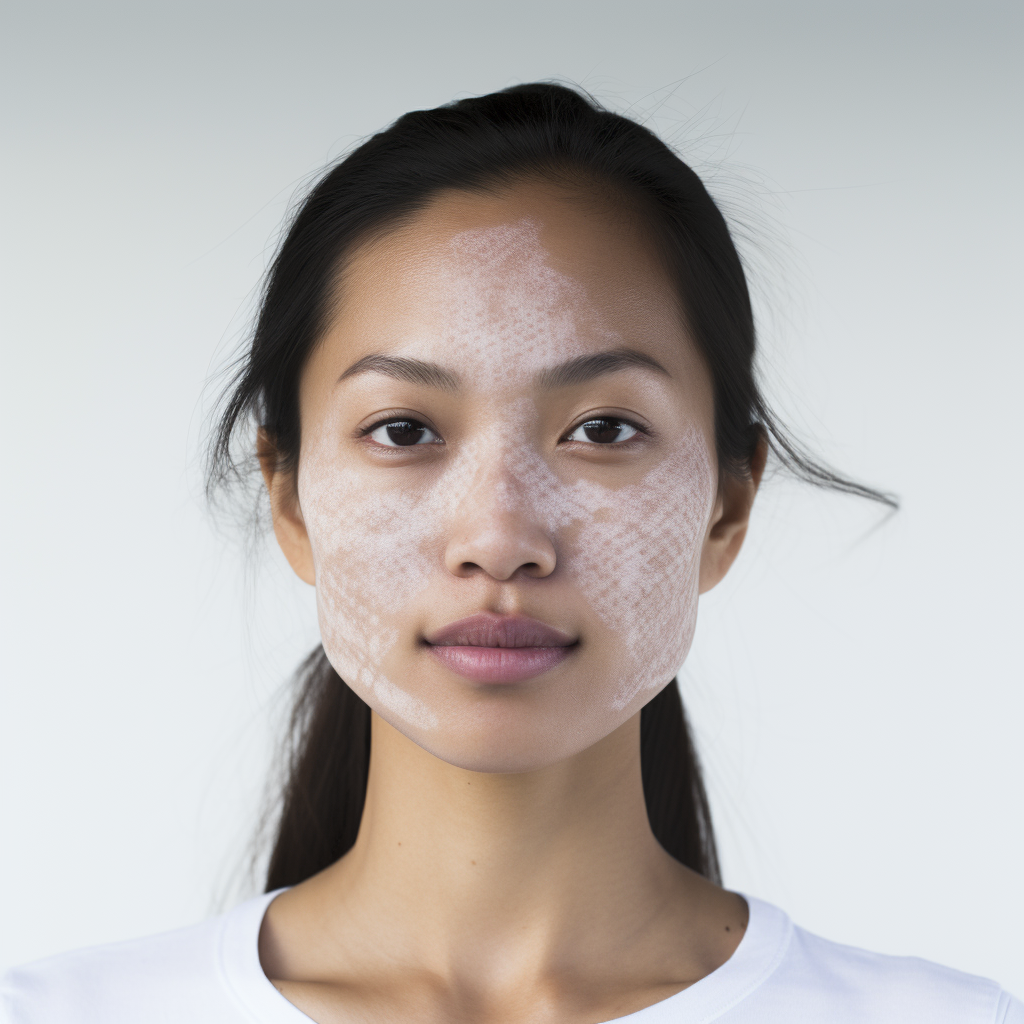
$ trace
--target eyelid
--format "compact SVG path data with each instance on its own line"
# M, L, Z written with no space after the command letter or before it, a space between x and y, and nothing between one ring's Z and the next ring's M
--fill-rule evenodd
M353 435L358 438L367 436L379 427L392 422L401 421L407 421L420 424L430 430L443 442L440 432L428 419L420 414L414 414L405 410L393 409L374 414L368 424L364 426L357 426Z
M652 428L638 417L633 415L605 410L589 412L577 418L559 439L559 443L565 442L571 434L588 422L604 419L617 421L631 426L640 434L650 439L655 436ZM617 442L603 447L623 446L630 443L634 439L632 438L624 442Z

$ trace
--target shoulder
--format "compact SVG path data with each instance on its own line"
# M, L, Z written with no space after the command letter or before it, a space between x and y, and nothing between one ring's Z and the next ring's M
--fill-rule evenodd
M996 982L948 968L919 958L880 954L826 940L801 928L793 926L786 952L761 995L767 1002L787 1007L801 1006L801 1019L889 1024L1024 1024L1024 1007L1009 997Z
M65 953L10 970L0 981L0 1024L126 1024L191 1021L195 1024L215 1020L223 1024L239 1018L221 970L222 940L225 925L248 905L244 904L231 913L194 926L149 937Z

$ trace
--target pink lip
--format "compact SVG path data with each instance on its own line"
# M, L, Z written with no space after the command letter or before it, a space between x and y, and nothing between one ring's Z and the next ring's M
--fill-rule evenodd
M520 616L503 616L487 613L480 613L448 625L426 637L431 652L450 670L466 678L481 682L506 683L521 681L549 670L569 656L576 642L572 637L540 621Z

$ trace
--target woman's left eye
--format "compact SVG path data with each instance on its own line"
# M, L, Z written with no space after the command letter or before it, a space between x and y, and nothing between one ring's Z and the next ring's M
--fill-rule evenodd
M567 436L566 440L586 442L601 444L611 444L629 440L640 433L638 428L625 421L608 417L599 417L587 421L579 425Z
M435 443L440 440L436 433L419 421L411 419L396 419L379 424L368 432L368 436L378 444L388 447L410 447L415 445L430 444Z

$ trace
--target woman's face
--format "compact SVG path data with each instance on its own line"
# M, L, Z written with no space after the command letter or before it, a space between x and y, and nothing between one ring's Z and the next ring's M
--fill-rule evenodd
M717 500L709 377L683 327L673 291L644 240L627 221L539 187L523 187L504 198L451 194L357 253L343 275L333 324L310 359L300 383L301 441L295 514L308 549L306 576L314 576L325 653L341 676L384 720L436 756L466 769L496 772L522 772L556 762L589 747L625 722L671 680L688 653L695 627L701 560Z

